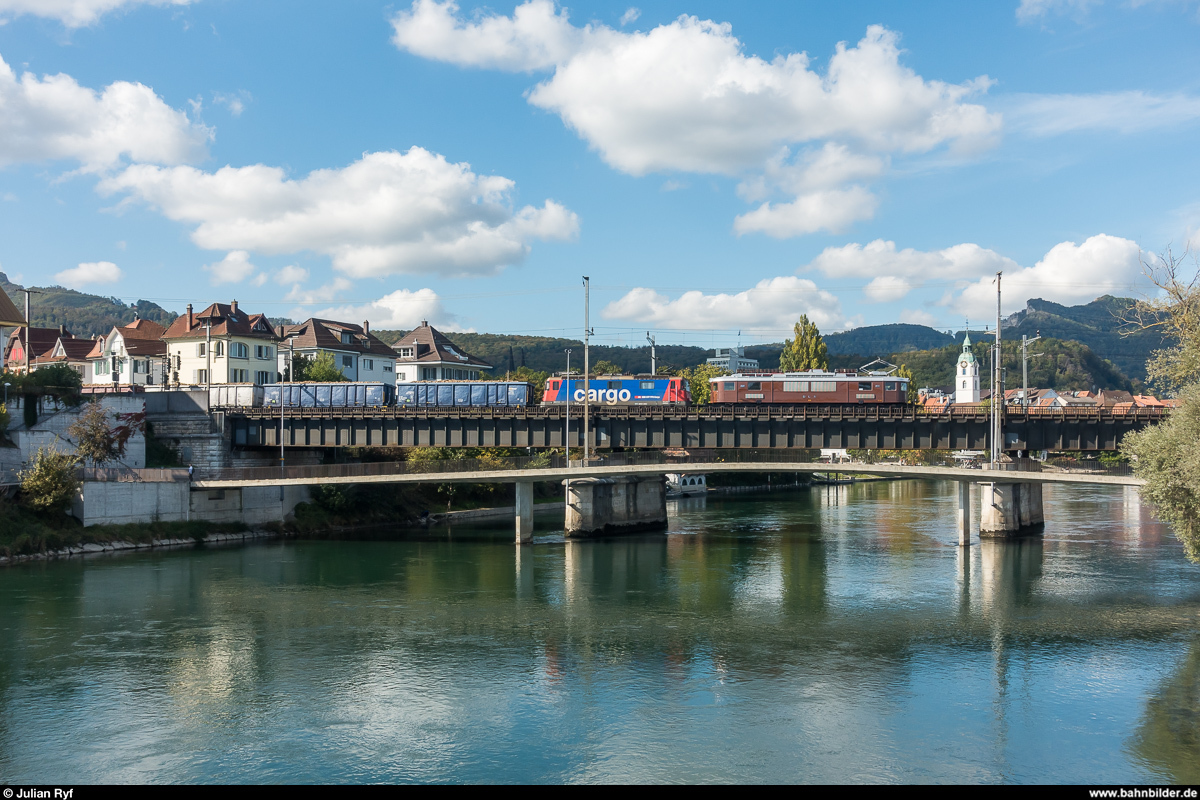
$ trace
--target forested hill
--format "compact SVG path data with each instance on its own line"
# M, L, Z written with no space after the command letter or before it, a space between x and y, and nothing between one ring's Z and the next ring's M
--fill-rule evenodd
M1132 381L1111 363L1080 342L1043 337L1029 352L1045 354L1028 361L1029 386L1059 390L1134 389ZM962 344L952 344L939 349L890 354L884 357L893 363L906 366L913 371L914 379L919 387L951 387L955 379L955 367ZM1022 379L1020 342L1011 338L1002 342L1003 364L1007 371L1006 388L1020 388ZM989 388L989 341L975 342L972 349L981 368L981 386ZM839 363L835 366L855 367L860 365Z
M907 324L890 324L863 327L824 336L830 355L844 355L855 354L873 357L877 354L937 349L954 343L954 336L923 325Z
M565 370L566 364L565 349L571 348L572 369L583 368L583 344L581 340L547 337L449 332L441 331L445 336L468 353L494 364L493 374L503 374L510 366L514 367L525 366L534 370L552 373ZM647 374L650 370L650 347L629 348L592 344L589 349L592 365L606 360L626 372ZM656 349L658 367L682 368L704 363L712 352L703 348L677 345L658 345ZM391 344L400 339L408 331L392 330L375 330L374 334L386 343Z
M154 321L166 327L178 316L152 302L140 300L132 306L116 298L88 294L57 286L47 287L29 287L39 292L31 297L32 324L36 327L57 327L64 324L76 337L89 337L99 334L107 334L113 327L127 324L135 319L135 311L141 318ZM22 286L11 282L5 273L0 272L0 285L23 314L25 298Z
M1028 300L1026 309L1011 316L1004 322L1003 337L1019 339L1021 335L1034 336L1039 330L1043 337L1077 341L1086 344L1099 356L1110 361L1132 379L1145 380L1145 362L1152 352L1164 346L1162 335L1152 330L1126 335L1121 332L1131 327L1124 320L1130 316L1129 311L1136 301L1132 299L1105 296L1087 304L1070 307L1039 299Z

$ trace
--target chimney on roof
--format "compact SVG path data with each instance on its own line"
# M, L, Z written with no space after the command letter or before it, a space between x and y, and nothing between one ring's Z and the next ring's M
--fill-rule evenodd
M363 324L363 328L364 334L370 335L369 324L369 320L364 320Z
M187 324L189 330L193 327L194 323L193 309L192 304L188 303L186 308Z
M231 314L236 314L238 310L238 303L235 298L231 303L230 308L231 310Z
M60 337L65 337L66 333L66 331L65 324L60 324L59 329Z
M428 327L428 321L423 319L422 322L422 327Z

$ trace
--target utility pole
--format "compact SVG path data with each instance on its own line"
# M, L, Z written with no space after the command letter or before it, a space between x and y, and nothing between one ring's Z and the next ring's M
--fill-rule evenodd
M651 346L651 375L657 375L656 364L656 352L655 348L656 344L655 338L647 330L647 340Z
M583 283L585 290L584 371L584 410L583 433L583 462L586 467L589 457L590 405L590 395L589 380L590 374L589 341L591 333L590 324L590 280L589 276L583 276Z
M568 348L565 350L567 367L564 388L566 395L566 404L565 437L564 439L567 467L570 468L570 447L569 443L570 417L571 383L570 358L572 350ZM569 477L567 486L569 487Z
M206 392L208 392L210 398L211 382L211 349L212 345L211 336L211 317L206 319L206 340L205 347L206 367L205 374Z
M1029 344L1040 339L1040 331L1038 331L1036 336L1031 339L1022 334L1022 408L1027 410L1028 404L1028 375L1027 364L1030 357L1027 350ZM1043 354L1034 354L1035 357Z
M1002 435L1002 415L1004 398L1001 375L1002 352L1001 347L1001 282L1002 272L997 271L995 281L997 288L997 308L995 338L995 355L993 361L994 376L992 383L992 445L991 460L993 464L998 466L1000 461L999 456L1000 451L1003 446Z
M31 310L31 295L39 292L27 289L22 289L25 295L24 312L25 310L25 340L23 349L25 357L25 371L27 375L30 371L31 360L30 348Z

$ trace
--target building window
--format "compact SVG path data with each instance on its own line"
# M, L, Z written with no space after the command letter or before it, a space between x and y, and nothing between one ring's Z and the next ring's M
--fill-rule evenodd
M208 377L208 370L204 369L193 370L193 384L206 384L209 382Z
M202 357L206 356L206 343L202 342L197 345L197 356Z
M353 356L342 356L342 366L345 368L353 368Z
M399 371L395 374L397 375L397 379L402 381L407 380L406 376L406 372L402 371ZM386 372L386 367L385 370Z
M353 338L351 333L344 331L341 334L341 344L353 344Z
M393 368L391 364L385 363L383 367L383 372L392 372ZM403 378L403 374L400 374L400 377Z
M249 348L245 343L237 342L231 342L229 351L231 358L247 359L249 356Z
M369 359L363 359L361 362L361 368L367 370L373 370L373 360Z
M102 360L94 362L94 373L98 375L108 374L110 370L110 366L108 360Z
M409 347L400 347L399 350L399 354L401 358L412 358L414 354L413 353L413 348Z
M255 374L255 383L261 385L269 384L274 382L274 374L268 371L257 371Z
M230 369L230 383L244 383L248 382L248 371L244 369Z
M967 382L964 380L962 383L962 388L965 389L967 388Z
M222 357L224 354L224 342L219 341L214 344L214 355L217 357Z
M263 345L256 345L255 350L255 357L258 359L268 359L273 358L272 347Z

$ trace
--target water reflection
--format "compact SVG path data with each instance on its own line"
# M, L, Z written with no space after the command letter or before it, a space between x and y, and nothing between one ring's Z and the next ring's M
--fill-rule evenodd
M405 541L295 542L32 565L0 574L0 704L0 780L7 781L747 781L1083 781L1194 780L1198 741L1200 581L1172 538L1120 489L1048 490L1045 537L958 548L952 484L898 481L673 501L669 533L593 542L566 541L549 530L531 546L513 547L510 526L431 529Z

